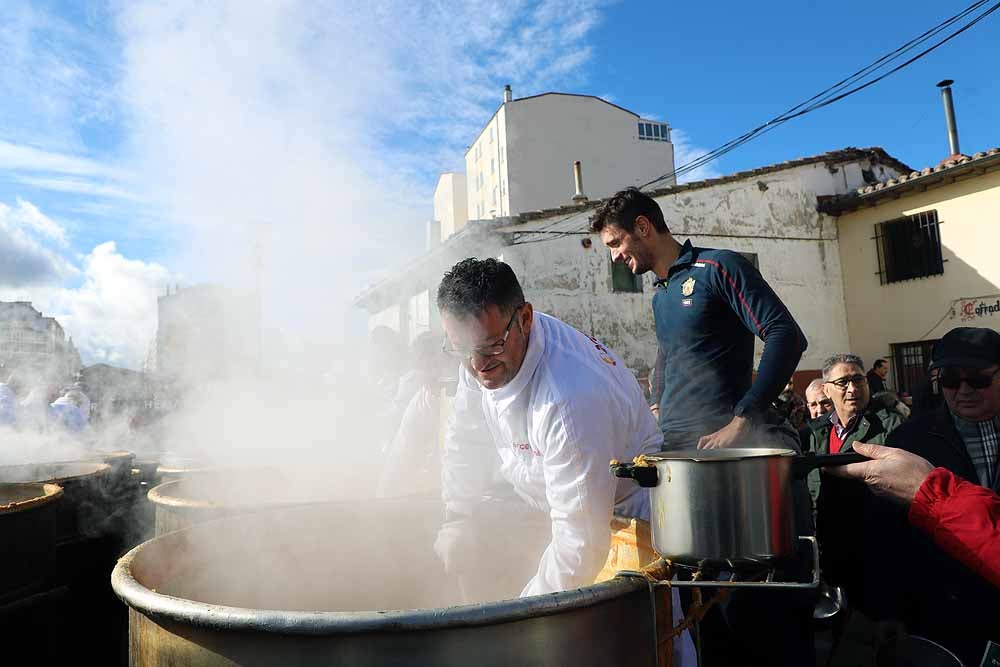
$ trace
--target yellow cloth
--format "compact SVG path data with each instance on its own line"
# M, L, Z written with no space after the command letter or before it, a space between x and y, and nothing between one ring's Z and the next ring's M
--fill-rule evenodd
M595 579L595 583L607 581L613 578L618 571L627 570L639 570L656 560L658 556L652 547L650 524L644 520L613 517L611 524L611 543L607 560L604 566Z
M627 570L638 571L659 559L659 555L653 550L650 524L644 520L613 517L611 524L611 543L607 561L595 580L596 584L614 578L618 571ZM659 587L654 589L655 603L655 620L658 640L657 653L657 664L661 667L674 667L673 601L670 587Z

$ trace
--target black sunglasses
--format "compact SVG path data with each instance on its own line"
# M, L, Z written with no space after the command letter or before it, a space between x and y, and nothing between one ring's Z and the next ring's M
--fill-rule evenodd
M994 372L994 373L986 375L982 374L978 374L963 376L959 370L944 370L938 377L938 382L942 387L953 390L958 389L964 381L971 388L979 390L987 388L993 383L993 379L1000 370Z

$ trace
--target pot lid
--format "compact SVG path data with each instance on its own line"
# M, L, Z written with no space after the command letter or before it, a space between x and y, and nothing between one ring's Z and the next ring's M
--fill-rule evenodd
M647 455L643 457L646 461L653 463L661 461L721 462L770 457L796 457L796 452L790 449L776 448L743 448L721 449L696 449L692 448Z

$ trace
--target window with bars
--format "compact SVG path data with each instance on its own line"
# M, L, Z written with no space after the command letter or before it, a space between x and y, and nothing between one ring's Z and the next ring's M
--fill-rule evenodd
M919 341L891 344L893 369L898 392L907 392L912 394L915 388L922 383L927 376L933 345L938 341L934 340Z
M876 242L878 262L878 274L882 285L923 277L943 274L943 261L937 211L932 210L876 224L874 238Z

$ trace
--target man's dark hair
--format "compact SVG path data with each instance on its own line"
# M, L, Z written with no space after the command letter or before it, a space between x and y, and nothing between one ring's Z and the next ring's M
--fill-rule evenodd
M590 232L599 233L608 225L616 225L630 234L634 231L635 221L638 216L645 216L659 233L667 233L669 230L664 220L663 213L656 201L635 187L630 187L616 193L599 206L590 220Z
M491 305L498 307L502 313L512 313L514 309L523 305L525 301L522 289L515 274L509 265L493 258L482 259L468 258L457 263L444 276L437 291L437 306L442 313L446 312L461 318L479 315Z
M838 354L828 357L824 362L822 368L822 377L824 381L829 381L833 367L839 364L853 365L864 371L864 362L859 356L851 354Z
M885 359L881 358L875 360L873 364L873 369L875 370L880 369L889 362Z

